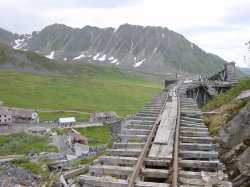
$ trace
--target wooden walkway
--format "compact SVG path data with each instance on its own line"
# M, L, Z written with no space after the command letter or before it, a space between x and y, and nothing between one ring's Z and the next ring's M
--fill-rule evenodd
M126 186L131 187L135 186L142 187L174 187L179 186L183 187L192 186L211 186L216 185L228 187L232 184L227 181L227 177L222 171L222 165L218 159L218 153L214 150L219 146L212 143L212 139L203 120L202 113L193 99L185 97L187 84L183 85L174 85L169 90L158 95L149 103L136 115L135 119L131 120L128 124L118 136L120 140L113 144L112 148L106 150L106 155L100 157L89 166L87 174L78 176L75 180L76 185L82 187L88 186L115 187ZM65 182L67 183L68 176Z

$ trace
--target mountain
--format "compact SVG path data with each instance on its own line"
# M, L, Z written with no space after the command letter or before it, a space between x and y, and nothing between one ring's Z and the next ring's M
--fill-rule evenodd
M73 76L90 77L88 76L97 77L102 77L105 73L105 75L110 74L110 76L118 74L122 77L124 76L124 73L132 76L139 77L144 79L153 80L154 82L163 83L165 78L158 75L140 72L133 70L120 69L116 67L108 67L98 66L94 64L87 64L78 62L55 60L47 58L34 52L14 49L9 46L5 44L0 44L0 70L11 71L25 72L29 72L39 74L53 75L60 76Z
M154 81L146 80L151 77L157 79L157 77L132 71L113 67L106 67L78 62L62 61L49 59L34 52L19 50L14 49L4 44L0 44L0 97L6 106L13 107L18 107L40 109L47 109L76 110L88 112L107 111L115 111L120 115L124 115L136 113L142 107L157 93L161 92L163 88L163 84L158 84Z
M11 45L11 41L12 42L18 38L19 36L17 34L13 34L10 32L1 28L0 29L0 43L5 43L3 44Z
M213 54L207 53L186 39L181 35L167 28L149 26L145 27L126 24L122 25L116 30L113 28L102 28L87 26L80 28L73 28L60 24L54 24L44 28L39 32L34 31L32 34L21 35L16 39L12 41L11 46L16 49L21 49L35 52L53 59L68 60L79 62L90 63L105 66L115 66L120 68L133 69L137 71L144 72L162 74L168 74L174 76L176 72L180 72L190 74L207 74L211 75L217 72L223 68L226 61Z
M236 68L238 69L246 75L250 76L250 68L246 68L238 67Z

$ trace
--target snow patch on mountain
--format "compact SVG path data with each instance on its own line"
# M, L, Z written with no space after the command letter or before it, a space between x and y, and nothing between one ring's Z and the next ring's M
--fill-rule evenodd
M166 37L165 36L164 32L163 34L162 32L162 38Z
M134 67L138 67L142 65L142 64L146 59L147 58L143 59L142 61L136 62L134 63Z
M48 55L45 56L50 59L54 59L54 51L53 51Z
M118 59L114 59L114 60L110 62L111 64L119 62L118 61Z
M111 61L115 59L114 57L110 57L110 58L107 59Z
M26 37L28 38L25 39L31 39L33 36L30 34L29 33Z
M82 54L74 58L73 59L73 60L77 60L85 57L85 54L82 53Z
M63 58L64 61L67 61L67 58Z
M100 54L98 52L93 58L93 60L98 60L98 58Z
M21 49L21 48L25 43L24 44L25 38L22 39L18 39L14 41L15 46L14 44L13 48L16 49ZM26 43L26 45L27 45L27 44Z
M106 55L104 55L97 60L102 61L106 60Z
M154 54L157 50L157 49L156 47L153 52Z

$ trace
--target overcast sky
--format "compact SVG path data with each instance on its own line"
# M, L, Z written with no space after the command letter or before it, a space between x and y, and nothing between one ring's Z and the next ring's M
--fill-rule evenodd
M0 27L19 34L30 33L35 30L41 30L46 26L55 23L61 23L69 26L82 28L87 25L102 27L112 27L116 28L120 25L126 23L145 26L162 26L175 31L185 36L187 39L196 44L204 50L218 55L228 61L236 61L238 66L247 66L247 61L243 61L246 55L246 60L250 61L249 56L249 52L245 43L250 40L250 0L0 0Z

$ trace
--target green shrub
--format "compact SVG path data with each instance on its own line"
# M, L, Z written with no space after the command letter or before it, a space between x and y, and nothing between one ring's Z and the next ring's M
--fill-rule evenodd
M21 157L17 159L11 161L12 164L16 164L29 163L30 161L31 160L27 157L23 156L24 157Z
M0 155L22 154L36 153L41 152L57 152L57 148L54 146L48 146L48 139L45 137L30 135L24 132L19 132L17 133L13 133L7 136L1 137L0 142Z

